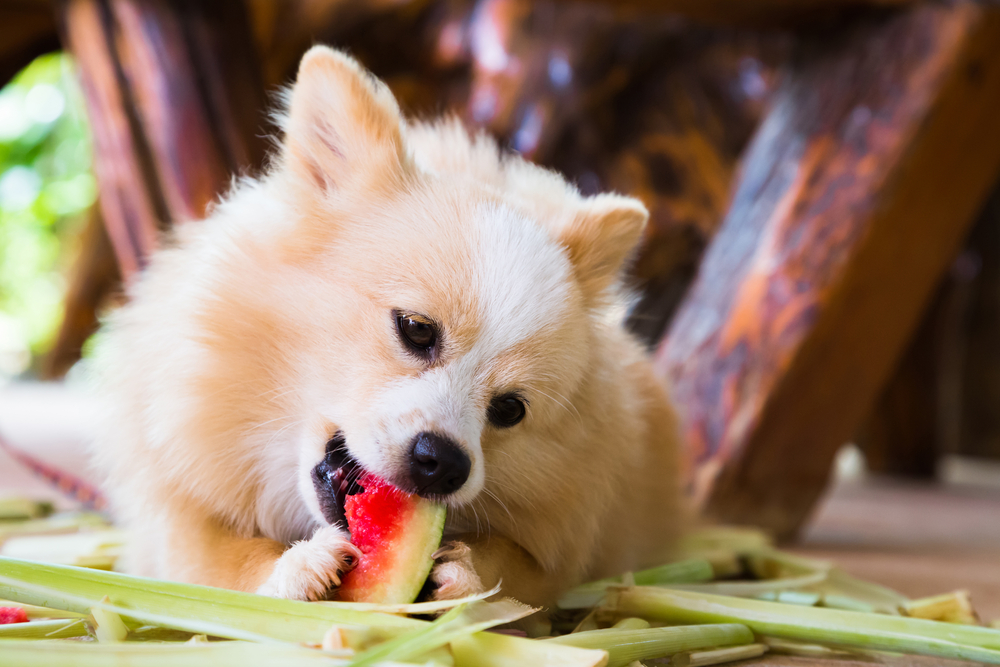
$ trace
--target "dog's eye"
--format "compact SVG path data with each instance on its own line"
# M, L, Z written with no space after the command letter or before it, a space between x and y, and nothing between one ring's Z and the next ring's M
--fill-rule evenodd
M488 418L495 426L503 428L509 428L519 423L525 417L526 411L525 405L523 401L515 395L508 394L493 399L488 409Z
M422 353L426 353L432 350L436 344L438 336L436 328L430 320L419 315L397 313L396 318L397 329L404 342L413 350Z

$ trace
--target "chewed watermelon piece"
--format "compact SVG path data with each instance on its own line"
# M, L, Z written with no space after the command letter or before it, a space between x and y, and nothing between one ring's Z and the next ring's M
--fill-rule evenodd
M347 496L344 506L352 542L363 554L355 567L343 576L338 595L339 600L392 604L410 603L416 599L433 566L433 553L439 548L443 532L446 512L445 506L401 491L380 478L366 473L358 482L364 492Z
M28 622L28 618L25 610L20 607L0 607L0 625L8 624L23 623Z

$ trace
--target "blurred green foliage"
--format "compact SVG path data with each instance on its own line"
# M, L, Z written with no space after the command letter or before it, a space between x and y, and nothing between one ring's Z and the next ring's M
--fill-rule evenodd
M70 58L58 52L37 58L0 91L0 379L23 373L37 357L50 349L61 320L66 271L76 253L75 238L96 195L96 183L91 171L92 158L91 143L82 100Z

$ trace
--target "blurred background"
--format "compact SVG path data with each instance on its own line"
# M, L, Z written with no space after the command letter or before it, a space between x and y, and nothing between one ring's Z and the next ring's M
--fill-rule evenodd
M405 112L422 118L450 112L498 137L504 148L566 173L585 194L615 189L644 199L652 222L629 279L636 296L628 326L648 344L659 374L672 385L689 449L688 489L705 514L721 521L760 526L808 553L831 556L849 569L918 597L961 585L973 589L982 613L1000 618L1000 304L1000 8L993 2L912 0L217 0L3 0L0 11L0 494L51 498L65 508L77 502L35 473L87 483L85 448L98 406L85 392L88 350L100 315L115 307L163 232L203 215L236 174L256 173L265 160L276 93L292 80L300 54L317 41L345 48L391 86Z

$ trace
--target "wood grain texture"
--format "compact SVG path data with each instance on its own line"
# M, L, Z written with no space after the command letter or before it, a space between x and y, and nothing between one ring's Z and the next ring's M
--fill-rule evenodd
M784 27L817 24L840 19L845 15L859 10L896 8L914 4L920 0L602 0L621 13L640 12L647 14L657 13L678 15L690 20L715 25L735 25L755 27ZM559 0L568 4L581 0Z
M708 514L729 522L761 524L785 537L795 533L823 489L836 449L853 434L887 378L934 287L954 255L1000 168L1000 9L964 2L949 6L922 6L898 15L863 23L811 46L799 56L748 151L730 210L701 267L700 274L656 355L657 369L672 381L696 468L692 482L697 500Z
M774 90L780 65L791 50L792 40L783 35L763 35L687 29L659 50L657 66L614 105L619 126L615 143L622 146L610 160L592 159L607 188L640 197L650 210L650 223L630 274L630 283L639 296L628 318L628 328L651 347L660 340L694 278L705 248L716 233L726 213L739 158L759 124Z
M177 222L203 217L211 203L228 188L233 176L260 167L265 153L265 98L248 18L241 0L201 3L190 0L68 0L60 7L66 44L77 58L95 140L95 163L105 221L125 279L141 267L156 243L158 232Z
M215 143L210 122L196 84L198 75L187 48L181 16L166 2L155 1L112 0L110 6L116 25L115 39L118 55L145 134L149 142L159 184L172 222L195 219L201 215L228 175L222 156Z
M249 36L249 25L232 1L201 4L172 0L111 0L111 10L117 26L115 43L151 152L171 222L202 218L209 204L226 188L233 173L259 163L263 152L259 138L265 125L263 90Z
M123 86L121 70L113 44L114 38L106 6L96 0L66 0L60 7L63 42L76 59L94 143L95 165L103 216L123 275L128 276L142 268L144 260L155 247L158 230L163 222L162 206L158 206L159 192L152 178L147 160L148 148L133 112L129 91Z

